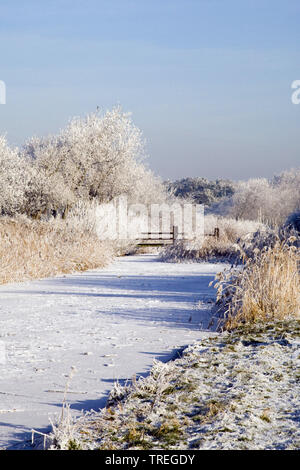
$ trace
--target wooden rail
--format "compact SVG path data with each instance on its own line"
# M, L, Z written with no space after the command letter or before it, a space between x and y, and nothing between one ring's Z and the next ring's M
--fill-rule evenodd
M188 238L184 238L185 233L178 231L178 226L173 226L171 232L164 232L160 231L156 232L143 232L140 234L148 237L146 238L138 239L139 241L137 244L141 246L155 245L156 246L174 244L177 239L179 239L179 235L182 235L184 237L182 239L187 241L192 240ZM216 227L213 233L205 234L205 236L211 236L215 237L219 240L220 233L219 229L220 228ZM169 238L163 238L163 234L165 236L169 236Z
M214 233L210 234L206 234L205 236L213 236L217 238L218 240L220 236L220 232L218 227L217 227L214 229Z

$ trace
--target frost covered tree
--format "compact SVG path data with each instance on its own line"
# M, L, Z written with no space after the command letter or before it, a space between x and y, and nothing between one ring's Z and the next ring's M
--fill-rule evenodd
M280 203L280 210L282 217L286 217L288 213L294 212L300 210L300 169L291 169L291 170L282 172L282 173L274 177L271 182L273 187L279 195Z
M25 199L25 191L30 179L30 172L28 167L27 167L25 159L20 156L17 148L10 148L7 143L5 136L0 136L0 210L2 215L13 215L17 212L22 211Z
M263 210L271 203L271 189L268 180L264 178L256 178L246 181L242 181L238 183L234 194L231 199L232 203L229 214L237 219L245 219L258 220L262 215Z
M31 138L25 145L23 149L22 155L31 171L31 175L30 184L27 186L25 194L26 198L25 203L24 212L31 217L40 217L42 214L62 212L75 201L74 193L59 168L58 152L57 151L58 140L56 136L45 138Z
M223 207L227 214L238 219L260 220L271 225L280 225L286 218L291 213L300 209L300 195L299 191L300 183L300 170L291 170L282 173L270 180L263 178L257 178L239 182L236 187L234 195L230 199L230 204L224 204L217 209L221 210Z
M42 206L44 210L48 208L64 210L78 200L89 200L96 199L101 203L108 202L119 195L124 194L136 200L140 199L144 200L150 197L162 197L164 191L161 183L144 165L144 143L141 132L133 123L129 113L125 113L118 107L101 115L94 113L82 118L75 118L57 135L44 138L34 138L28 141L24 147L23 154L32 161L32 165L37 175L36 187L32 187L31 203L36 199L37 206Z
M206 206L210 206L227 197L227 198L234 194L235 185L232 181L228 180L219 179L212 181L202 177L188 177L173 182L167 181L165 185L167 189L173 191L175 196L191 200L199 204L205 204Z

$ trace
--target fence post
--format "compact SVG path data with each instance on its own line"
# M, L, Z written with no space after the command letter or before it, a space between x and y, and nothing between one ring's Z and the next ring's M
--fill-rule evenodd
M173 232L172 230L173 234L173 242L174 244L177 238L178 240L178 226L173 226Z
M218 227L214 229L214 235L218 240L219 238L220 232Z
M159 215L159 240L162 239L162 213L160 210Z

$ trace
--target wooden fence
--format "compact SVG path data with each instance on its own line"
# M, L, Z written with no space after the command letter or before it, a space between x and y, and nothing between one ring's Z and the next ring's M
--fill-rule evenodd
M187 241L193 241L189 238L185 238L185 233L178 231L178 226L173 226L171 232L164 232L160 231L156 232L148 231L150 232L143 232L140 234L144 237L139 239L137 244L141 246L148 246L153 245L158 246L174 244L179 238L179 236L183 236L180 239ZM216 227L213 233L204 234L207 236L212 236L219 239L220 235L219 227Z

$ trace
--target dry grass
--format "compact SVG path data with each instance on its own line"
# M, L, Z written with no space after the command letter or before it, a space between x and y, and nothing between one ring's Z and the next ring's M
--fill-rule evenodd
M191 241L183 241L179 240L176 244L169 246L162 250L161 259L168 262L195 261L238 261L240 254L240 248L236 241L252 234L263 227L261 223L250 221L236 221L235 219L220 217L213 215L207 215L204 222L205 234L213 234L215 227L219 228L220 237L207 236Z
M0 256L1 262L0 283L21 282L25 280L44 277L102 267L112 258L113 248L111 244L99 240L93 232L77 228L61 220L53 220L52 222L34 221L24 218L11 219L3 217L0 221Z
M212 261L210 262L219 261L236 261L239 256L239 251L231 242L225 241L222 239L217 239L213 237L205 237L204 240L197 240L190 242L182 241L180 240L174 244L168 246L161 251L160 257L161 261L170 262L191 262Z
M231 243L235 243L239 238L243 238L248 235L253 233L260 229L264 229L265 227L262 223L250 220L237 220L233 218L218 216L211 214L205 216L205 233L213 233L215 227L218 227L220 230L220 240L224 242Z
M300 257L299 250L291 244L295 241L292 237L284 242L279 240L272 246L266 246L260 250L255 248L253 257L247 259L242 269L235 268L226 273L221 273L215 286L218 290L217 301L218 310L222 312L225 320L223 325L225 329L231 330L242 324L250 324L262 321L266 322L300 316L300 280L299 267Z

